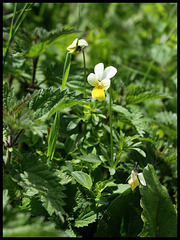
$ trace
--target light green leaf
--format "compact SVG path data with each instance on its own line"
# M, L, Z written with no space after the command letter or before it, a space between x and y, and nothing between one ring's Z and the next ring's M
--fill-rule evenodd
M146 154L142 149L133 147L134 148L128 148L131 149L136 150L138 152L144 157L146 157Z
M71 131L71 130L75 129L81 120L79 119L73 119L72 122L71 120L67 126L67 131Z
M143 208L142 217L144 224L142 231L139 235L141 237L177 237L177 215L174 207L170 198L167 190L159 181L153 166L149 163L144 169L143 174L146 181L147 186L144 187L140 186L140 193L142 197L141 202L141 207Z
M84 161L94 163L101 163L101 161L97 155L90 153L91 154L80 156L79 158Z
M62 83L62 90L64 90L68 77L71 63L71 53L69 52L67 52L65 61L64 66L63 74Z
M71 173L75 180L80 184L90 190L92 185L92 180L90 176L88 174L81 171L75 171Z

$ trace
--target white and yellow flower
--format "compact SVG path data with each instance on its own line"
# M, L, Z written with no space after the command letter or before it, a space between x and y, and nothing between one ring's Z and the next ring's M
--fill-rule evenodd
M110 86L110 79L117 73L117 69L115 67L111 66L108 67L104 69L104 64L102 63L98 63L94 68L94 73L91 73L89 74L87 79L90 85L94 86L94 88L92 91L92 95L93 99L99 99L97 100L102 101L105 99L105 95L104 90L107 90Z
M84 48L89 45L88 44L84 39L79 39L78 41L78 38L76 38L71 45L68 46L67 49L70 53L75 54L73 53L78 53Z
M132 190L134 190L138 185L139 187L140 182L143 186L146 186L146 182L144 178L143 173L137 173L136 171L132 170L131 173L129 181L128 179L128 184L130 185Z

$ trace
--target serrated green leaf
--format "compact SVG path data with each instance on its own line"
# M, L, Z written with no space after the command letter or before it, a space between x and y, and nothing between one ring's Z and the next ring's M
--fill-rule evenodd
M53 209L53 213L54 211L63 221L63 214L65 213L63 207L65 203L63 199L66 197L63 191L66 188L60 184L61 179L58 178L51 167L48 166L46 157L44 156L40 156L33 154L28 154L27 156L23 156L23 158L21 162L21 172L12 173L13 177L14 180L18 182L19 185L23 187L26 191L27 196L33 196L37 194L38 197L44 196Z
M140 193L142 197L141 202L141 206L143 209L142 215L142 219L144 223L143 229L139 235L141 237L177 237L177 217L176 212L168 193L167 189L162 185L160 183L157 176L153 166L149 164L143 169L143 174L146 181L147 186L144 187L140 187Z
M3 110L6 112L11 112L13 109L17 101L15 96L14 93L13 89L9 87L8 83L6 81L3 85Z
M90 176L86 173L79 171L75 171L71 173L75 180L80 184L86 188L90 190L92 185L92 180Z
M131 84L127 90L126 100L128 104L136 104L141 102L146 101L152 100L160 98L169 98L171 97L166 94L162 93L159 92L159 90L145 87L136 87L132 85Z
M157 121L161 124L170 125L175 128L177 128L177 114L175 113L164 111L165 112L160 112L156 113L155 117L156 121Z
M42 89L34 93L36 96L30 101L29 106L30 110L33 110L34 112L33 114L34 120L43 121L50 117L56 112L63 109L74 106L74 105L78 104L82 104L85 102L84 101L80 95L76 96L75 92L67 93L67 90L61 91L60 88L56 89L52 87L51 87L47 89L46 90Z
M96 213L89 208L88 209L86 208L87 209L83 212L76 218L75 223L75 227L82 227L87 226L91 223L95 222L97 218L97 213Z

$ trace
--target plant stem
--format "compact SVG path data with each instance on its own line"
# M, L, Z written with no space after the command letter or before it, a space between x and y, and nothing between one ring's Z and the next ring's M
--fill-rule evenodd
M4 58L4 65L6 61L6 60L9 50L10 45L13 39L13 28L14 18L16 14L17 3L15 3L14 8L13 17L12 18L10 30L9 37L7 45L6 52Z
M33 87L35 82L35 77L36 73L37 65L39 57L37 57L33 59L33 72L31 84Z
M110 138L111 152L111 166L113 166L113 143L112 128L112 90L110 85L110 93L109 106L109 110L110 124Z
M7 147L6 156L6 164L9 164L11 160L11 153ZM12 132L10 129L8 139L8 146L11 147L12 145Z
M83 58L84 68L84 98L86 98L86 80L87 82L86 73L86 67L85 58L85 54L84 50L82 50L83 54Z
M14 145L23 131L25 130L23 129L21 129L15 138L12 142L12 146L14 146Z

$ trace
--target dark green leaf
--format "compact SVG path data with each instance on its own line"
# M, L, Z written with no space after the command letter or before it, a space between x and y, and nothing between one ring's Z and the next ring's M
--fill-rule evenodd
M140 187L140 193L142 197L141 202L141 207L143 208L142 217L144 224L142 231L139 235L141 237L177 237L177 215L174 207L168 193L167 189L162 185L160 183L157 176L153 166L149 163L145 168L143 172L144 177L146 181L147 186L143 187Z
M98 224L96 234L95 232L95 237L137 237L138 233L141 231L142 227L142 221L140 217L141 212L140 203L140 197L138 189L137 190L137 191L132 192L132 191L129 187L128 189L124 188L127 189L119 195L121 196L119 196L113 200L104 213L101 219Z

